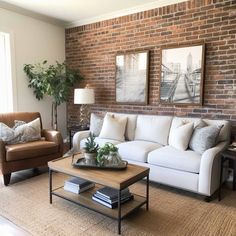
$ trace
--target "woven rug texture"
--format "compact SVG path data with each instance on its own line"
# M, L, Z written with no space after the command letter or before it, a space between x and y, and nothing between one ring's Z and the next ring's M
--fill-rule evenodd
M150 198L149 211L145 211L145 206L122 221L122 235L133 235L137 236L152 235L176 235L182 236L197 235L201 236L208 235L236 236L236 192L229 189L223 189L223 198L221 202L216 199L209 203L203 201L203 198L196 195L151 183L150 186ZM38 176L5 187L0 184L0 214L33 235L73 236L86 235L100 236L113 235L117 235L117 222L114 220L54 196L52 205L49 204L48 184L48 174L45 173ZM135 183L131 188L132 191L139 194L145 194L145 182ZM62 185L65 178L62 174L54 173L53 180L54 187Z

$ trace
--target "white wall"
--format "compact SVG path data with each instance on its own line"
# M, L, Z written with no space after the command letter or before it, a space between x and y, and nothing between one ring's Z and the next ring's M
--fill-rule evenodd
M14 109L16 111L39 111L41 114L44 128L50 128L51 112L51 98L46 98L43 100L38 101L33 94L33 90L28 87L28 80L23 70L24 64L32 64L48 60L52 65L56 60L62 63L65 59L65 32L64 28L47 23L42 21L0 8L0 31L4 31L10 33L13 40L12 42L13 54L13 72L14 102L15 100ZM66 135L66 104L62 104L58 110L58 119L59 129L62 133L64 138Z

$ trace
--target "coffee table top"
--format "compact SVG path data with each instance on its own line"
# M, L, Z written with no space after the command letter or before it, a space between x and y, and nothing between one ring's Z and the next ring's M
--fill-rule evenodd
M48 165L51 170L56 171L67 174L73 176L83 178L90 181L106 186L111 187L117 189L123 189L143 178L149 174L149 168L136 165L132 164L128 164L126 170L115 170L93 169L80 169L72 166L72 157L63 157L58 159L48 162ZM76 160L77 159L82 157L81 153L75 156Z

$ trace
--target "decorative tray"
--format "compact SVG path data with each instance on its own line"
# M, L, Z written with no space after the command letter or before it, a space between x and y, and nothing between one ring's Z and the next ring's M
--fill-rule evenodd
M102 166L97 164L87 163L86 162L85 158L81 158L79 159L74 163L72 163L73 166L79 168L88 168L105 169L110 169L121 170L126 168L128 164L128 162L123 160L121 164L113 165L104 165Z

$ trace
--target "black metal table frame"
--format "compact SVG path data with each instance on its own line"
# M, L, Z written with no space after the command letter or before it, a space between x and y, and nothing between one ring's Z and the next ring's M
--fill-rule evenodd
M53 172L57 172L59 171L55 171L49 168L49 201L51 205L52 203L52 195L54 195L63 199L67 200L76 204L84 207L106 216L110 218L112 218L118 221L118 234L121 234L121 220L122 220L130 214L141 207L146 204L146 209L148 212L149 208L149 173L141 178L129 184L127 187L145 178L146 178L146 200L138 205L121 218L121 215L122 206L121 201L121 191L125 188L121 189L118 189L118 215L117 217L113 217L109 215L96 210L96 209L93 208L81 203L77 201L74 201L68 198L54 192L56 190L62 187L55 188L57 189L52 189L52 176ZM64 172L59 172L62 173Z
M218 201L221 201L221 191L222 185L223 171L224 163L228 160L233 160L234 162L234 170L233 185L233 190L236 190L236 160L233 159L227 154L222 153L221 155L221 159L220 174L220 180L219 184L218 197Z

